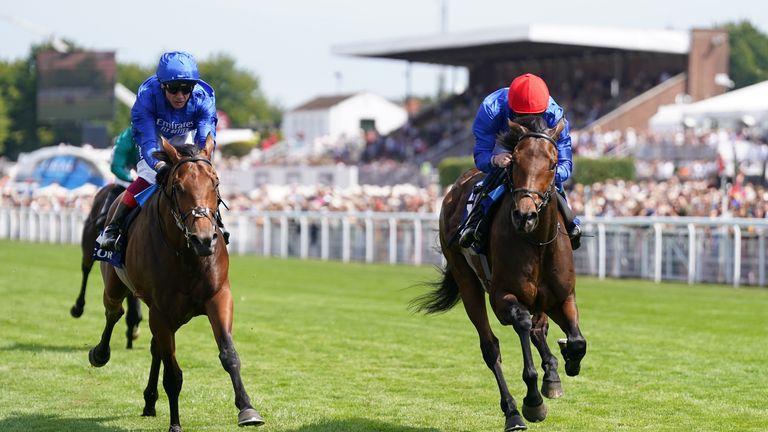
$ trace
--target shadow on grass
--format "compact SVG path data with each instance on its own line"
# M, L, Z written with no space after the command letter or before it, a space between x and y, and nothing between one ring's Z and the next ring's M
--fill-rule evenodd
M423 428L402 426L378 421L360 418L351 418L353 419L333 420L329 420L309 425L303 426L297 429L290 430L289 432L441 432L441 429L431 428Z
M22 343L16 342L15 344L0 347L0 351L14 351L37 352L43 352L47 351L54 352L71 352L86 351L91 347L85 344L78 346L65 346L51 345L28 343Z
M7 432L20 432L35 431L39 432L74 431L105 432L124 432L128 430L112 426L104 426L101 423L113 420L117 417L87 418L83 419L71 418L63 418L53 415L27 414L12 413L7 417L0 420L0 431Z

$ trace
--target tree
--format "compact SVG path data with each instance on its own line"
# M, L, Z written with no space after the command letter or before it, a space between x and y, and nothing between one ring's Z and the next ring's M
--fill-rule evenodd
M216 93L217 109L223 111L229 116L233 127L258 127L271 125L279 121L281 114L280 108L270 104L261 89L258 77L249 71L236 67L235 61L231 56L224 54L219 54L199 63L201 77L213 87Z
M735 82L735 88L741 88L761 81L768 80L768 36L757 29L748 20L735 23L729 23L724 26L728 32L730 51L730 78Z

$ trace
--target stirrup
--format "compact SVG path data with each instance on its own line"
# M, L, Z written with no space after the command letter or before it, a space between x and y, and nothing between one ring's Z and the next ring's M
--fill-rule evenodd
M476 235L476 229L471 227L467 227L460 235L459 243L461 247L466 248L471 247L473 243L479 241Z

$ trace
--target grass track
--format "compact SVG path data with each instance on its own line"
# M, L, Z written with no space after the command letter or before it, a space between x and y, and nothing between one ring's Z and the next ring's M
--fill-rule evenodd
M477 337L461 306L444 315L429 317L408 313L406 303L424 290L411 285L438 276L433 268L233 257L230 268L235 302L235 342L242 361L244 381L254 403L268 423L260 431L310 432L381 431L393 432L502 431L503 424L495 381L481 359ZM579 277L577 287L582 329L589 345L580 377L568 378L560 368L566 395L549 403L549 416L544 423L528 424L531 431L768 431L768 290L714 286L661 285L635 280L603 281ZM97 342L103 326L100 274L96 268L91 277L84 316L76 320L68 315L80 284L78 247L0 241L0 431L165 431L168 424L167 400L162 389L156 418L140 418L149 363L149 332L145 321L134 351L124 350L123 322L115 328L111 361L102 369L89 366L86 351ZM185 431L233 431L238 430L230 381L220 365L208 321L197 317L177 334L177 356L185 375L179 410ZM519 404L524 394L519 343L511 328L503 328L493 319L494 329L501 342L507 380ZM550 346L563 332L551 329Z

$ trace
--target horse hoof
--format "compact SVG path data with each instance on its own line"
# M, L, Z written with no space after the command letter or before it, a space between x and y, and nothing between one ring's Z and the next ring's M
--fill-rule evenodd
M156 411L154 407L146 407L143 409L142 416L145 417L155 417L156 415Z
M238 426L260 426L265 423L263 419L260 415L255 409L251 408L245 408L241 410L238 416Z
M549 399L556 399L562 397L564 393L562 386L560 381L543 381L542 383L541 392L543 396Z
M524 404L523 403L522 412L525 419L531 422L540 422L546 419L548 411L546 406L543 402L535 407L530 407Z
M182 427L179 425L171 425L169 428L169 432L183 432Z
M110 350L108 346L106 350L106 354L102 357L97 354L96 346L89 351L89 361L92 366L97 367L101 367L107 364L110 358Z
M504 432L518 431L523 430L527 430L527 426L519 414L514 414L506 417Z
M77 318L81 317L83 313L84 309L83 307L79 307L75 305L70 309L70 313L72 317Z

